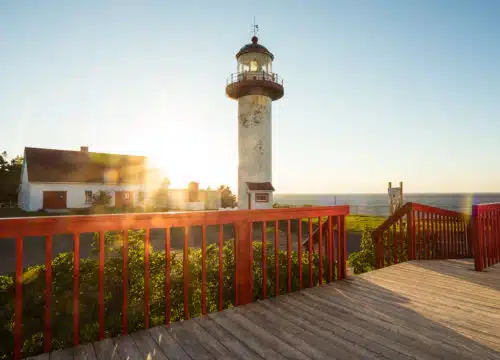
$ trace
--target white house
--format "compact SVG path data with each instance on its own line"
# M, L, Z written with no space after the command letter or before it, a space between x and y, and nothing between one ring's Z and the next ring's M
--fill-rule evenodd
M168 194L167 207L172 210L181 210L179 211L187 210L191 211L210 210L218 210L221 206L221 192L217 190L203 189L199 189L199 184L195 182L190 182L187 189L176 189L168 188Z
M81 208L89 207L92 202L92 196L99 191L107 191L111 196L111 206L119 207L140 205L144 202L145 196L148 171L146 167L147 157L88 152L88 147L81 147L81 151L71 151L25 147L18 201L20 208L26 211L36 211L41 209L54 210Z

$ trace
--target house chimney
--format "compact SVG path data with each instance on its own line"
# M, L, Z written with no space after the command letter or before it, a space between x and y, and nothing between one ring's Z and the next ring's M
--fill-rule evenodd
M88 146L81 146L80 150L81 152L85 152L88 153Z
M188 184L188 190L195 192L197 192L199 189L199 183L193 181Z
M198 183L193 181L188 184L188 190L189 198L189 202L198 202L199 200L199 185Z

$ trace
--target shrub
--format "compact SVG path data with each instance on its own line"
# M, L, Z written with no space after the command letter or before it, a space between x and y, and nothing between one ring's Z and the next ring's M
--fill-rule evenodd
M281 204L276 202L276 203L273 204L273 208L295 208L296 206L297 205L285 204Z
M92 205L95 206L108 206L110 203L112 197L108 192L100 190L101 191L96 192L92 197Z
M73 253L60 253L52 262L52 350L71 346L73 337ZM45 265L28 267L24 272L23 295L23 356L35 355L43 351ZM123 239L119 233L106 233L105 240L105 336L115 336L122 332L123 268L122 247ZM128 327L130 332L144 328L144 230L129 231ZM98 335L98 262L94 256L80 260L80 295L79 299L80 321L80 344L95 341ZM150 327L165 323L165 251L150 250ZM0 359L9 359L13 357L14 285L13 275L0 277ZM170 258L171 270L171 321L176 321L184 318L183 301L183 252L172 249ZM189 294L189 312L191 317L200 315L201 304L201 249L190 248L188 252ZM219 309L219 270L218 245L212 244L207 247L207 305L209 313ZM227 240L223 249L223 273L224 309L233 306L235 302L235 276L234 240ZM254 301L262 295L262 242L254 242L253 285ZM268 279L266 284L269 296L275 296L275 253L272 244L267 243L267 256ZM287 292L287 253L279 250L279 277L280 293ZM298 261L297 252L292 252L292 291L299 290ZM302 258L304 286L308 286L309 267L308 254L305 250ZM313 258L314 279L318 279L318 268L319 258L316 253ZM328 263L324 258L324 273L327 273ZM95 252L97 248L97 235L93 245Z
M366 227L365 228L362 235L360 251L351 253L348 258L348 262L353 268L355 274L363 273L375 269L376 262L375 253L375 247L372 238L372 233L373 229Z

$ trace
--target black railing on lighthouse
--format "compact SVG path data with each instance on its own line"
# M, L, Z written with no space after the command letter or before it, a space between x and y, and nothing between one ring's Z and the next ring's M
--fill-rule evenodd
M242 72L238 73L234 73L229 76L227 80L227 85L241 81L248 80L261 80L273 82L283 86L283 79L279 77L277 73L259 72Z

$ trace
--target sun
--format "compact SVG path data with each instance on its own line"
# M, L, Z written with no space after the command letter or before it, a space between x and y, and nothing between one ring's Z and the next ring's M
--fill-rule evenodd
M171 188L186 188L189 182L193 181L198 182L201 188L216 188L221 185L232 185L230 180L236 175L236 170L232 171L232 164L223 161L219 163L215 159L211 159L201 155L203 153L202 149L198 149L194 146L190 146L178 151L173 151L168 154L164 154L154 153L149 155L149 167L157 170L156 172L161 181L165 177L169 179Z

